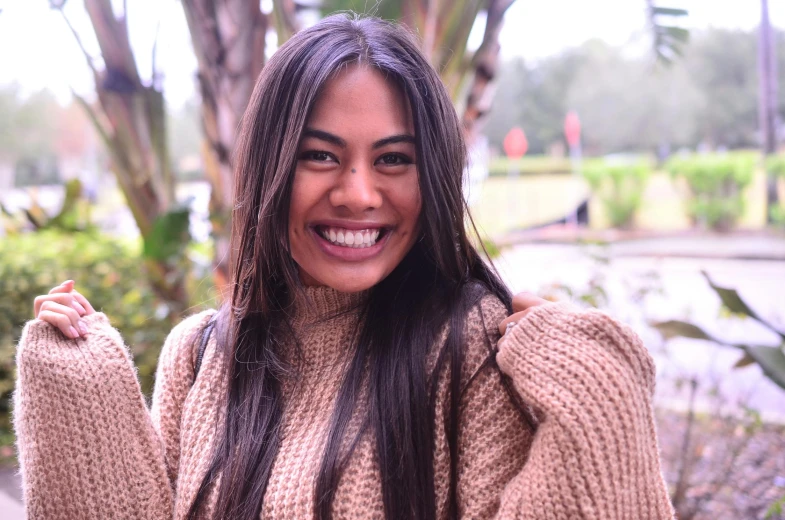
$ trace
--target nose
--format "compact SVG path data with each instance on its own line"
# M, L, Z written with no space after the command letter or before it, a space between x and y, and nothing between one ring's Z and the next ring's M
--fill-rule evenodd
M345 207L353 213L361 213L373 209L378 209L382 204L382 197L374 178L374 172L368 168L360 167L347 168L339 174L335 185L330 192L329 197L330 203L335 207Z

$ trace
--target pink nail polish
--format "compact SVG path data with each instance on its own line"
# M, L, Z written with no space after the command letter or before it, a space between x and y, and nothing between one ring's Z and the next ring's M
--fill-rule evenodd
M86 325L84 321L80 320L78 322L78 326L79 330L83 336L87 334L88 330Z
M75 339L75 338L79 337L79 334L76 329L72 326L70 326L69 329L69 331L71 335L71 337Z

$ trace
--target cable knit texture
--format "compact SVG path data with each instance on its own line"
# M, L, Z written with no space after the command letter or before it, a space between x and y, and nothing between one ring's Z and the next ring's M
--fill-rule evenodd
M580 311L561 303L536 307L500 341L497 325L507 314L501 302L488 296L467 317L458 461L459 514L463 518L584 519L671 519L673 515L660 469L651 402L655 367L637 336L627 327L598 311ZM85 339L71 340L46 323L35 319L26 325L17 352L18 377L14 417L28 518L37 519L183 519L207 470L216 433L226 419L222 404L228 387L227 365L211 339L196 382L193 377L196 339L213 310L189 317L173 329L161 352L151 410L144 403L129 350L101 312L85 318L91 331ZM263 503L262 519L313 518L314 486L335 397L350 356L350 345L363 295L339 293L327 288L308 288L306 298L295 303L292 322L301 349L286 348L298 376L284 382L282 439ZM337 485L333 518L383 518L381 480L371 432L363 435ZM447 404L447 375L437 385L434 467L439 518L446 517L450 455L441 418ZM503 373L511 379L514 390L541 420L537 432L530 430L503 384ZM217 479L208 495L207 516L215 509ZM362 405L350 429L359 427ZM490 361L498 343L497 365Z

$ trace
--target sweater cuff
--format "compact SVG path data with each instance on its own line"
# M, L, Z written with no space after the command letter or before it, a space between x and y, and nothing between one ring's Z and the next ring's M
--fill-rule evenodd
M131 360L130 352L126 348L118 331L111 326L109 319L104 313L97 312L80 318L86 323L88 331L86 336L74 339L66 337L58 328L40 319L31 320L25 326L17 348L17 366L31 361L54 360L79 364L84 362L84 352L96 354L106 359L117 360Z

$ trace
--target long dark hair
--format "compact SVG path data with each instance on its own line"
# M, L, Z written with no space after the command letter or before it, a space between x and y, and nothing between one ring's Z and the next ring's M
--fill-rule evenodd
M225 420L209 467L188 516L195 519L206 498L211 482L220 473L216 518L258 519L278 446L282 418L281 381L290 374L279 347L283 339L294 339L285 310L301 286L296 265L288 252L288 216L297 149L310 110L324 84L343 66L354 63L376 68L403 92L410 106L415 130L419 183L423 202L420 220L421 238L395 270L370 290L355 337L354 354L339 391L316 484L314 503L316 517L329 520L340 473L350 454L340 449L363 385L368 397L367 413L358 437L369 429L375 437L385 514L390 519L434 519L436 512L433 465L436 381L440 373L449 373L449 405L445 419L451 463L448 515L456 516L457 444L464 319L484 294L494 294L510 309L511 296L494 272L482 260L466 233L467 213L461 189L466 153L461 125L443 84L407 30L378 19L335 15L295 35L274 54L259 77L243 121L235 158L236 196L232 228L233 291L231 302L219 310L218 343L230 366ZM449 332L432 374L426 371L426 356L446 324Z

